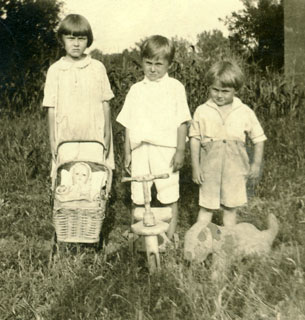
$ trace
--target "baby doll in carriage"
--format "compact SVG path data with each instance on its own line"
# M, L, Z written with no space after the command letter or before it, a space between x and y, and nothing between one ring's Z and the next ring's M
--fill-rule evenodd
M83 162L76 162L70 169L70 171L64 170L64 168L62 172L63 178L60 185L56 188L55 193L55 197L58 201L62 202L66 202L76 200L84 200L91 201L100 199L100 189L96 183L92 185L92 172L91 168L87 163ZM103 185L103 173L100 177L100 184Z
M112 173L111 169L114 169L111 128L111 116L109 102L114 97L103 63L92 58L84 52L93 43L93 35L91 27L86 18L77 14L68 14L60 24L57 33L58 39L66 54L50 66L48 70L44 90L43 106L48 109L49 136L53 162L52 163L53 221L55 226L57 241L68 242L94 243L99 241L101 227L105 214L105 206L111 186Z
M105 214L107 201L110 191L112 179L112 169L104 163L87 153L87 161L83 160L67 159L63 162L62 152L59 152L58 159L58 164L56 168L55 173L53 192L53 221L55 226L57 241L66 242L91 243L99 242L101 229ZM98 143L88 142L80 142L73 147L80 149L84 148L88 150L97 148ZM73 153L64 153L64 155L69 155L73 157Z

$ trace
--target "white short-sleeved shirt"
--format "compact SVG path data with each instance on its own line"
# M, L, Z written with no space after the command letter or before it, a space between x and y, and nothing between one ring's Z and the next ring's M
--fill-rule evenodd
M100 61L93 59L88 55L85 59L75 62L68 61L63 57L52 65L50 67L47 74L44 92L43 107L54 107L56 120L55 129L55 137L57 145L63 141L72 140L96 140L102 143L104 142L104 115L102 102L110 100L114 96L110 86L105 67Z
M211 100L208 100L207 102L196 109L190 129L189 134L190 137L196 137L203 142L216 141L221 139L234 140L245 142L246 141L246 133L254 144L260 142L264 141L267 139L261 126L253 110L246 105L242 103L240 99L236 97L234 97L231 111L230 111L224 119L219 107Z
M192 119L189 110L184 86L177 80L166 75L158 81L151 81L146 78L132 86L126 97L125 102L121 111L116 120L129 130L131 147L133 149L143 142L161 146L172 147L177 147L177 129L183 123Z

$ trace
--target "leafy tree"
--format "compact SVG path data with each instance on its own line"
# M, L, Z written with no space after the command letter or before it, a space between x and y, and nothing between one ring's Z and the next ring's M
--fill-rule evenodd
M6 100L10 101L17 108L16 104L29 97L41 90L41 86L44 73L52 60L55 58L59 50L58 42L56 38L55 29L59 21L59 16L62 5L61 1L53 0L0 0L0 40L1 44L0 55L0 96L5 95ZM21 92L26 83L32 85L30 92ZM13 100L18 96L18 101Z
M206 31L203 32L198 35L197 36L197 42L196 47L200 57L207 61L208 61L213 58L218 59L223 57L224 56L228 56L230 51L230 47L229 40L223 36L222 32L218 30L213 30L212 32Z
M277 68L282 68L284 61L284 23L283 0L241 0L244 5L244 9L238 12L233 12L230 16L225 18L225 23L228 27L230 34L229 39L232 45L241 52L250 54L251 57L263 67L270 66Z

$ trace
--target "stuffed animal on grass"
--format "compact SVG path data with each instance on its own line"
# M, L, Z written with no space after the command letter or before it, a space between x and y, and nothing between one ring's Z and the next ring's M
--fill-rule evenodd
M279 226L276 218L273 214L269 214L268 219L268 229L262 231L258 230L255 226L249 223L240 223L230 227L219 226L213 223L209 223L207 226L203 226L200 222L195 223L185 234L184 249L184 257L187 261L199 263L205 261L209 254L213 254L213 260L212 264L214 271L214 276L217 277L217 273L223 272L229 262L234 257L241 257L255 254L260 256L268 253L271 249L272 244L278 232Z

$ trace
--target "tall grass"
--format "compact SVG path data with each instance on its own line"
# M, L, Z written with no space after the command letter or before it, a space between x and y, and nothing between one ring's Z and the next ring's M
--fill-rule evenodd
M304 304L305 226L304 171L305 167L304 110L302 95L279 74L263 73L250 66L245 87L240 95L243 100L255 109L265 129L268 140L266 144L263 176L248 206L239 211L240 220L251 222L261 229L266 228L267 213L274 213L280 221L280 231L269 256L264 258L253 257L234 261L224 279L218 283L212 282L208 259L206 265L190 266L183 261L182 244L185 232L197 217L198 189L191 181L190 158L188 150L185 165L181 172L181 194L178 232L182 241L177 251L170 250L162 256L162 272L149 276L144 257L140 255L134 257L130 254L126 240L121 236L130 226L130 200L129 187L119 183L123 173L123 128L113 121L116 159L116 173L104 227L110 251L97 251L89 247L81 247L74 251L61 252L50 260L52 250L51 239L54 232L51 215L49 170L50 162L46 115L36 104L36 112L26 112L14 117L3 113L0 118L0 165L1 169L0 202L0 320L100 319L165 320L184 319L279 319L283 320L305 319L305 308ZM205 101L207 89L204 80L206 66L192 60L191 54L174 65L170 72L186 85L191 111ZM130 85L141 78L140 67L128 56L121 62L105 61L116 98L112 101L113 120L119 112ZM220 213L214 216L216 222L221 223Z

